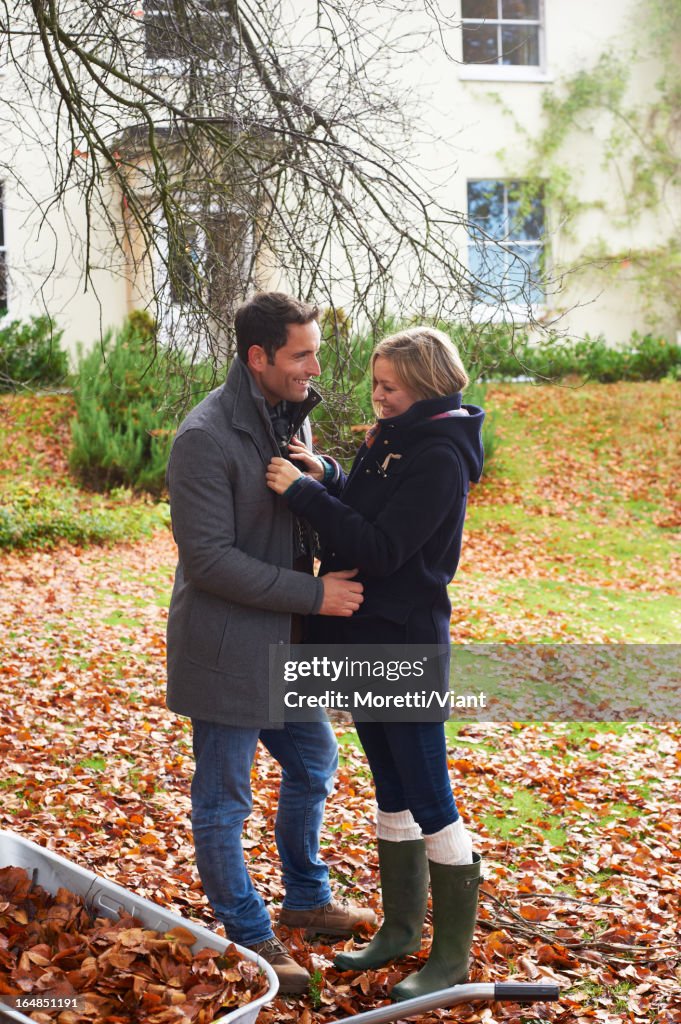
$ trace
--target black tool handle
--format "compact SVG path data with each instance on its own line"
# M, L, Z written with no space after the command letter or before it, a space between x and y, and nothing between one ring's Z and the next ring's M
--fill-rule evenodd
M537 984L505 982L494 984L494 1001L508 1001L528 1003L538 1001L553 1001L560 998L560 990L557 984Z

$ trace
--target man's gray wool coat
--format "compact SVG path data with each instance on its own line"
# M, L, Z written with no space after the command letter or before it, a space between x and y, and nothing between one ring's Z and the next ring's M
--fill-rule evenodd
M316 614L323 600L322 580L291 569L293 554L293 519L286 502L267 487L264 473L271 458L279 453L264 398L244 364L235 357L225 383L194 408L180 426L172 448L167 474L173 530L179 554L167 628L168 675L167 704L172 711L194 718L236 726L263 728L272 723L269 716L269 645L290 641L291 613ZM305 420L302 431L303 440L310 445L310 426Z

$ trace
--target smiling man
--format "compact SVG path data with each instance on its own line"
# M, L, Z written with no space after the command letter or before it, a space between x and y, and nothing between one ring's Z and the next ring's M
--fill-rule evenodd
M172 521L179 557L168 622L168 707L192 719L195 771L192 783L192 825L198 870L207 898L230 939L255 950L272 964L285 994L305 991L310 977L273 933L267 908L251 882L244 860L240 834L252 807L250 771L259 740L283 768L275 830L286 893L279 923L339 937L350 935L360 923L375 921L374 913L333 901L326 866L318 857L320 828L337 763L336 739L327 720L272 728L269 719L269 644L297 640L300 615L311 614L350 616L361 606L363 588L348 571L314 577L312 536L306 525L291 515L285 502L266 486L265 470L273 455L288 454L288 442L296 435L310 446L309 411L321 400L309 382L320 373L318 309L282 293L258 293L236 312L237 353L224 385L207 396L180 425L167 467Z

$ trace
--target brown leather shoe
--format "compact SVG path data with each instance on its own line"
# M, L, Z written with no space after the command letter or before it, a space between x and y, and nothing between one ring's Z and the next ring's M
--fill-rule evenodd
M277 937L273 936L267 940L249 947L271 965L279 981L279 993L284 994L301 994L308 990L310 979L308 971L294 960L287 948Z
M346 900L340 901L332 901L325 906L303 910L282 909L277 924L293 929L304 929L305 938L311 938L318 934L339 937L350 937L362 924L377 925L376 914L371 910L357 907Z

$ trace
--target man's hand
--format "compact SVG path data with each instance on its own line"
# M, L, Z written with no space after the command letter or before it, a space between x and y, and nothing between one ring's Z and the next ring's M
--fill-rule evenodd
M350 617L358 610L363 600L363 584L351 580L358 573L357 569L326 573L322 578L324 593L322 604L318 613L319 615Z
M279 457L275 457L271 459L266 471L266 481L268 486L278 494L282 495L294 481L303 475L299 469L287 460Z

